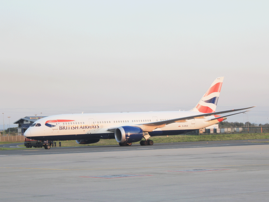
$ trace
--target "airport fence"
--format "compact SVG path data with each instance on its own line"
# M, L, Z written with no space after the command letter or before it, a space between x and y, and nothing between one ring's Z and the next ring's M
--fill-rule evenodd
M201 134L232 134L249 133L269 133L269 127L230 127L232 128L228 128L208 129L202 129L198 132Z
M9 135L5 136L0 135L0 142L24 142L25 137L20 135L8 136Z

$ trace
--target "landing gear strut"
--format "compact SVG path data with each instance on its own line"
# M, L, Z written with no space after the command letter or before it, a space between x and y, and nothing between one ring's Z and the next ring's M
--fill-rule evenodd
M119 143L120 146L131 146L133 144L131 143L126 142L122 143Z
M49 141L44 141L43 143L44 149L50 149L51 147L51 142Z
M51 146L47 144L45 144L44 147L46 149L50 149Z
M154 142L151 140L144 140L140 141L140 143L141 146L148 145L153 145Z

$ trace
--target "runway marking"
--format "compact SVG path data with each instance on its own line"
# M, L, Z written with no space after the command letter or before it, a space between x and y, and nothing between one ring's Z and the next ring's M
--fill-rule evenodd
M27 152L30 151L41 151L39 150L35 150L32 149L28 150L22 150Z
M79 176L82 178L95 178L110 179L120 178L135 177L142 177L153 176L151 175L133 175L123 174L121 175L110 175L94 176Z
M205 172L212 171L216 171L229 170L227 169L189 169L187 170L181 170L167 171L170 172Z
M71 169L60 169L46 168L33 168L19 167L0 167L0 168L15 169L24 169L22 170L27 169L33 170L31 169L36 170L54 170L61 171L66 170L66 171Z
M107 167L105 168L101 167L85 169L74 169L76 168L70 169L64 169L58 168L60 169L50 168L40 168L22 167L0 167L1 170L1 168L6 169L36 169L40 170L63 171L83 171L83 170L87 171L92 170L90 171L97 170L120 170L124 168L121 167ZM154 168L165 169L164 172L168 172L167 171L166 169L171 168L169 169L173 168L175 169L177 168L181 168L185 170L169 170L172 172L177 172L181 171L181 172L189 170L193 170L194 169L189 169L184 166L152 166L154 167L148 166L142 166L140 167L135 167L137 169L150 169ZM269 166L269 164L244 164L240 165L220 165L217 167L224 167L223 170L230 170L226 167L232 168L236 168L254 166ZM197 170L200 169L207 169L201 166L201 168L197 168ZM134 169L134 167L128 168L127 166L125 169ZM208 170L212 170L214 169L210 169ZM220 170L219 168L218 170Z

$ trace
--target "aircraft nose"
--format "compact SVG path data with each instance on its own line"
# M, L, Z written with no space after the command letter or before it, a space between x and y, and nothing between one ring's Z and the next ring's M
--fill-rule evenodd
M31 129L29 128L24 132L24 136L27 137L31 136Z

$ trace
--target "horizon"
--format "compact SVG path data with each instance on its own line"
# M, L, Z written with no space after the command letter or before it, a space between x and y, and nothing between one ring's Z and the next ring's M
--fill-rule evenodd
M2 76L0 80L0 112L5 114L5 123L10 118L11 123L25 116L39 114L50 115L66 113L99 112L185 110L192 109L217 77L224 76L224 80L217 110L222 110L252 106L257 106L245 115L229 117L229 121L242 121L247 119L254 123L269 123L269 98L268 93L269 77L269 37L268 13L269 1L252 2L239 0L222 2L206 0L202 2L197 0L189 1L142 1L128 2L120 0L112 1L48 1L42 2L30 0L23 1L14 0L0 2L0 38L1 42L0 57L0 71ZM4 121L1 113L0 124Z

